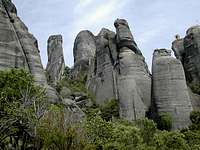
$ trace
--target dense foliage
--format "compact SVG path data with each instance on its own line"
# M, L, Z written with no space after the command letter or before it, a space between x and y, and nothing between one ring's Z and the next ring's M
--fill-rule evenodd
M200 112L196 111L192 112L190 117L192 125L185 129L174 131L170 131L171 127L171 117L167 114L160 114L160 121L159 130L156 123L146 118L131 122L119 119L117 100L113 99L107 101L104 105L100 106L93 104L91 107L87 108L86 115L87 113L86 119L79 123L70 125L65 117L65 106L61 104L52 104L48 105L45 95L45 89L42 88L34 84L34 81L31 75L23 70L18 70L5 71L0 71L0 145L1 149L10 149L23 150L27 149L60 150L200 150ZM75 87L80 90L77 85L82 84L79 81L70 81L66 83L69 86ZM72 84L77 83L76 86Z

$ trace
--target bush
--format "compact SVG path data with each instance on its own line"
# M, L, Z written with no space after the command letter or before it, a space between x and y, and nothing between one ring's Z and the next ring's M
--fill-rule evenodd
M157 131L157 127L156 123L152 120L150 120L146 118L142 119L140 119L136 121L136 126L140 129L141 135L143 139L143 142L148 145L149 145L154 141L152 141L154 136Z
M46 101L45 89L35 85L33 78L29 73L24 70L18 69L13 69L5 71L0 71L0 130L1 128L0 137L0 148L7 149L8 144L14 149L23 149L34 145L34 138L38 135L35 129L39 119L43 114L47 106Z
M170 131L172 128L172 119L170 114L168 113L161 113L159 116L158 125L158 129L163 130L165 130Z
M161 131L163 132L159 132L155 134L153 141L154 141L154 145L157 149L162 150L187 150L189 149L189 145L188 147L186 140L184 139L185 135L179 132L175 132Z
M101 106L100 105L101 117L107 121L111 120L113 116L114 117L118 118L119 116L119 110L118 101L116 99L112 99L110 100L106 100L104 104Z
M190 114L190 119L193 124L200 124L200 111L192 111Z
M192 92L196 93L196 94L200 95L200 84L189 84L189 85L191 88Z

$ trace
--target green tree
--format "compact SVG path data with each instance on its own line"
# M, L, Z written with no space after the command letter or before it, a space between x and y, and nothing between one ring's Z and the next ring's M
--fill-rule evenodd
M101 117L107 121L111 120L114 116L115 117L118 118L119 116L119 108L118 101L115 99L109 99L111 100L106 100L104 104L100 106L101 116Z
M44 112L45 110L43 103L46 99L45 98L45 90L40 87L35 85L33 78L30 74L23 70L19 69L10 69L12 70L0 71L0 132L0 146L6 149L12 148L17 149L24 149L25 147L29 147L34 146L33 140L37 133L35 129L37 122Z
M172 127L172 119L170 114L168 113L161 113L160 115L159 113L158 127L158 129L163 130L165 130L170 131Z

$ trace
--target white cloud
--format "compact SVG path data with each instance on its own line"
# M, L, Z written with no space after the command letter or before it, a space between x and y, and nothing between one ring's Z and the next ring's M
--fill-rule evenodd
M124 1L118 0L110 0L106 2L107 1L102 0L102 2L98 5L94 5L95 3L89 8L87 7L82 7L79 11L85 13L77 13L75 10L75 16L73 24L74 32L72 33L76 33L77 30L81 31L80 30L85 28L87 29L94 28L94 26L98 26L109 22L112 21L123 12L122 10L125 5L132 0L122 0ZM84 2L88 4L90 1L90 5L92 3L91 0L86 0L86 2ZM100 30L99 28L98 30ZM133 0L132 1L133 3ZM76 10L76 7L75 8Z

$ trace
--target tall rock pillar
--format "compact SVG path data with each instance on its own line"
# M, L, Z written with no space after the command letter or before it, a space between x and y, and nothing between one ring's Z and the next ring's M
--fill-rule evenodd
M119 96L120 112L121 117L130 120L135 120L140 118L145 117L146 113L149 110L151 101L151 77L144 59L141 52L137 46L137 45L134 40L128 24L126 20L122 19L117 19L114 24L116 28L116 38L118 50L118 64L119 68L117 78L118 92Z
M62 42L62 36L60 35L53 35L49 37L48 42L47 53L48 51L48 61L46 69L47 73L48 74L50 83L55 83L55 82L60 80L62 75L63 75L65 67L63 51Z
M181 63L178 59L171 57L171 52L170 50L162 49L158 49L154 51L152 69L152 79L153 83L152 96L152 100L155 108L158 114L165 112L169 113L171 115L172 119L172 129L178 129L186 127L190 124L190 118L189 120L190 112L193 110L190 98L187 87L186 82L184 71L184 70Z

